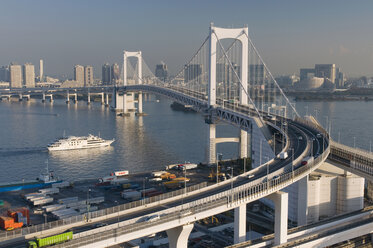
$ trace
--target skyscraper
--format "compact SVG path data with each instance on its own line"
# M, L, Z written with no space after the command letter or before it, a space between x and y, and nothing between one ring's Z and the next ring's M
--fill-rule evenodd
M35 72L34 65L29 63L26 63L23 67L23 81L26 88L34 88L35 86Z
M93 67L89 65L87 66L85 66L84 71L84 85L85 87L88 86L92 85L94 80L93 73Z
M249 76L250 84L253 85L263 85L265 84L266 72L263 64L252 64L251 66L250 64Z
M106 85L109 85L111 81L111 69L109 64L107 63L105 63L102 67L102 83Z
M13 88L22 88L22 69L21 65L11 64L9 68L10 74L10 87Z
M329 79L332 83L335 83L336 71L336 69L335 64L315 64L315 75L316 77L325 78Z
M9 82L9 76L10 78L9 71L9 66L4 66L0 67L0 81Z
M74 70L74 80L79 83L78 84L82 86L84 85L84 80L85 82L84 77L85 77L84 68L82 65L75 65Z
M203 67L202 69L202 64L190 64L186 66L185 65L184 72L184 82L187 82L191 80L197 79L202 73Z
M161 81L165 82L167 80L168 76L168 71L167 66L163 61L161 64L157 64L156 67L155 72L155 76L161 80Z
M39 64L39 81L42 82L43 82L44 73L43 72L44 70L43 65L43 61L44 60L40 59Z
M116 63L114 63L111 67L111 80L110 80L112 84L114 84L118 83L118 82L120 78L120 68L118 64Z

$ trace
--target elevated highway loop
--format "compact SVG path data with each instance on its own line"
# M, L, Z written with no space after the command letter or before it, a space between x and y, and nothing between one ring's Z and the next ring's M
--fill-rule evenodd
M185 204L179 206L180 202L176 202L167 205L168 209L158 212L153 212L153 214L159 214L160 219L153 222L138 222L130 220L120 223L119 227L114 224L115 229L102 232L97 229L97 233L93 234L94 230L89 231L89 235L85 236L83 233L73 241L64 244L64 247L84 246L88 247L93 243L97 247L123 242L151 234L157 232L168 230L174 227L185 225L194 221L200 219L235 208L242 203L247 203L253 201L277 191L283 188L306 175L316 168L328 155L329 147L327 144L326 149L313 163L296 167L292 173L286 173L274 178L270 178L279 168L283 168L285 163L289 163L289 160L281 161L276 159L270 166L269 180L267 182L267 173L264 167L256 173L254 178L248 179L242 176L236 177L233 186L229 185L223 185L218 187L212 192L207 192L190 198L184 199ZM300 129L296 129L298 133L289 135L294 143L299 140L298 134L302 132ZM299 147L294 151L298 156L298 152L304 153L304 142L300 141ZM290 124L289 129L291 134L294 127ZM319 134L318 130L312 130L314 135ZM301 158L296 156L297 159Z

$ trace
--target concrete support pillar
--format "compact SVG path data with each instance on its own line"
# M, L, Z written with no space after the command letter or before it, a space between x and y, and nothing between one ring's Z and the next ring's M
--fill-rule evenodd
M22 101L23 99L23 95L21 94L19 94L19 101Z
M75 93L74 96L74 103L76 104L78 102L77 97L77 93Z
M54 101L53 96L53 94L50 94L50 102L52 103Z
M27 102L28 101L30 100L30 95L26 95Z
M109 106L109 95L110 94L106 93L106 99L105 106ZM103 92L103 94L104 94L104 93Z
M67 91L66 103L68 104L70 102L70 98L69 91Z
M274 245L279 245L287 242L288 220L288 193L282 192L281 191L274 193L267 197L274 202L275 208L275 229L274 227L275 232Z
M88 92L87 102L88 106L91 102L90 92Z
M104 98L104 94L106 93L101 93L101 104L104 105L105 103Z
M244 204L234 209L234 244L235 244L246 241L246 204Z
M143 112L143 102L142 98L142 94L141 90L138 94L138 113L142 114Z
M208 151L207 162L208 164L212 164L216 163L216 141L215 143L216 135L216 124L208 124L209 128L208 145Z
M193 228L194 224L188 224L186 225L177 227L170 229L166 231L168 236L169 242L169 247L172 248L187 248L188 246L188 239L191 232Z
M240 130L240 143L239 150L240 158L244 158L248 157L248 135L246 131L242 130Z
M298 226L302 226L307 224L308 206L308 201L307 203L308 195L308 187L307 189L308 183L308 176L305 177L298 181L298 202L297 207L298 205L297 216L297 222Z
M46 99L45 93L43 91L42 98L42 102L44 103Z

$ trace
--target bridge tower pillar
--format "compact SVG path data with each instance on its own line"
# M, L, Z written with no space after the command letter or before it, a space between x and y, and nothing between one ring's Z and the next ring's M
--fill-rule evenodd
M138 94L138 113L141 114L143 113L143 98L141 90Z
M106 97L105 106L107 106L108 108L109 104L109 93L106 93ZM105 94L104 92L103 95Z
M91 96L89 91L88 90L87 103L89 106L91 103Z
M101 94L100 92L101 98L101 105L104 105L105 103L104 98L105 100L105 98L104 94L106 94L102 92Z
M42 94L42 103L44 103L46 99L46 96L44 91Z
M239 145L240 158L244 158L248 157L248 133L246 131L242 130L240 130L240 147Z
M208 164L212 164L216 163L216 124L208 124L209 129L208 142L207 162Z
M235 244L246 241L246 204L243 204L238 207L234 209L234 244Z
M172 248L187 248L188 246L188 239L191 232L194 226L194 224L189 224L185 225L173 228L166 231L168 236L169 242L169 247Z
M67 94L66 101L67 105L70 101L70 97L69 92L67 89Z
M282 192L280 191L275 193L268 196L268 198L274 202L275 208L275 224L274 233L275 231L274 245L279 245L287 242L288 220L288 193Z
M209 79L208 102L209 106L216 106L216 64L217 44L218 40L225 39L235 39L240 41L242 46L241 53L242 53L241 60L241 73L240 78L241 82L240 93L240 104L247 104L248 102L247 90L248 82L248 46L249 42L248 35L248 27L240 28L224 28L214 27L212 22L210 26L209 41Z

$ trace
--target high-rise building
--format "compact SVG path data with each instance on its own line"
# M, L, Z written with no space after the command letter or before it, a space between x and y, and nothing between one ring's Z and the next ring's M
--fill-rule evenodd
M315 76L318 77L326 79L328 79L333 83L335 83L336 69L335 64L316 64L315 67Z
M23 67L23 81L26 88L34 88L35 86L35 72L34 65L29 63L26 63Z
M3 66L1 67L0 68L0 81L7 82L9 82L9 76L10 78L9 71L9 66Z
M249 76L250 84L253 85L264 85L265 83L266 73L265 68L263 64L252 64L250 65Z
M114 63L111 67L111 80L110 80L112 84L117 84L120 78L120 68L118 64L116 63Z
M186 65L184 69L184 82L188 82L188 81L197 79L202 73L203 69L203 68L202 64L188 64L190 65Z
M79 85L83 86L85 81L84 78L85 78L84 67L81 65L75 65L74 70L74 79Z
M21 65L12 64L9 66L10 76L10 87L13 88L22 88L22 69Z
M336 68L335 79L335 84L337 88L344 88L344 84L346 79L344 73L339 69L341 68Z
M84 71L84 85L85 87L88 86L92 85L94 81L93 71L93 67L89 65L87 66L85 66Z
M43 72L44 70L43 65L43 61L44 60L40 59L39 64L39 81L42 82L43 82L44 72Z
M105 63L102 67L102 83L106 85L110 84L111 80L111 68L109 64L107 63Z
M155 76L161 80L161 81L165 82L167 80L168 76L168 71L167 66L166 64L162 62L161 64L157 64L156 67L155 72Z
M315 69L309 68L301 68L300 71L300 81L306 80L306 79L311 77L312 76L310 75L315 76Z

